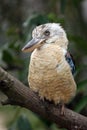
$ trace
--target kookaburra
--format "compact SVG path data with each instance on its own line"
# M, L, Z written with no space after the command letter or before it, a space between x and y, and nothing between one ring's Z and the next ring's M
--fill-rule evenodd
M40 98L44 100L45 99L52 101L56 104L62 103L65 104L67 103L75 96L76 92L76 84L73 77L73 73L75 68L71 57L67 50L68 46L68 40L65 32L63 28L57 23L48 23L36 27L33 31L32 34L32 40L28 42L28 44L23 47L22 51L27 52L32 52L30 61L29 70L28 80L29 84L30 87L33 91L38 93Z

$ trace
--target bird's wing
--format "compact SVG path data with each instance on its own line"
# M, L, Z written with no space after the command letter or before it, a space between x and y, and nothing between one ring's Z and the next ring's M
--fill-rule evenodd
M68 63L71 69L72 74L76 73L75 72L75 64L72 56L68 51L65 56L66 60Z

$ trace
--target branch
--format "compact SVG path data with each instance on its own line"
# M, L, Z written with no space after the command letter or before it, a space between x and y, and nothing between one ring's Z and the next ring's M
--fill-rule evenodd
M54 105L54 104L47 101L41 101L38 95L32 91L29 87L27 87L18 80L9 74L0 67L0 89L8 98L8 100L7 101L3 103L3 105L8 104L14 105L18 105L26 108L36 113L42 117L48 119L50 121L55 123L64 128L67 128L69 130L87 130L87 118L75 112L73 112L73 111L66 108L65 109L65 115L63 116L60 115L60 111L59 107Z

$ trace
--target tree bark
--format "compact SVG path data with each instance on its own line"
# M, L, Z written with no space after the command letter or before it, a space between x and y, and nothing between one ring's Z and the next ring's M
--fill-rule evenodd
M38 94L34 93L31 89L23 84L18 80L9 74L0 67L0 89L8 98L9 99L1 104L5 105L9 104L14 105L18 105L22 107L24 107L36 113L42 117L50 121L55 123L60 126L60 127L65 128L69 130L87 130L87 119L86 117L75 112L66 108L65 109L65 114L62 116L61 117L59 106L47 101L43 101L39 98Z

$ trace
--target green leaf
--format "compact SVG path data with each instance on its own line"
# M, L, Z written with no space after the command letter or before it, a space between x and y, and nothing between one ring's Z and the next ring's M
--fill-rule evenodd
M74 109L76 112L81 112L81 111L87 104L87 96L86 96L81 99L80 100L77 104Z
M82 90L86 91L84 90L87 89L86 87L87 83L87 79L85 80L84 80L80 82L77 84L78 88L77 93L81 92Z
M22 115L18 118L18 120L8 129L11 130L32 130L31 126L28 119L26 119L28 118Z
M66 0L61 0L60 2L61 6L60 4L61 10L61 12L64 14L66 6Z
M17 124L18 130L31 130L31 126L27 118L28 117L22 116L21 115L17 122Z
M2 59L8 64L12 64L12 63L14 60L14 58L12 54L9 49L7 50L3 50L3 55Z
M76 68L76 72L77 74L81 72L82 72L82 71L87 69L87 65L83 65L85 64L81 65L80 67L80 65Z
M34 25L38 25L43 24L49 22L47 17L48 16L39 14L37 15L32 15L32 17L30 17L24 22L24 26L27 27L32 27Z
M57 15L53 13L49 13L48 16L48 20L51 22L61 23L63 26L64 22L64 18L62 17L57 17Z
M82 0L74 0L72 1L74 5L76 8L81 4Z
M78 48L78 49L82 51L80 52L84 52L82 53L87 54L87 41L83 38L81 36L69 35L68 33L68 36L70 40L75 42L77 44L75 44Z

